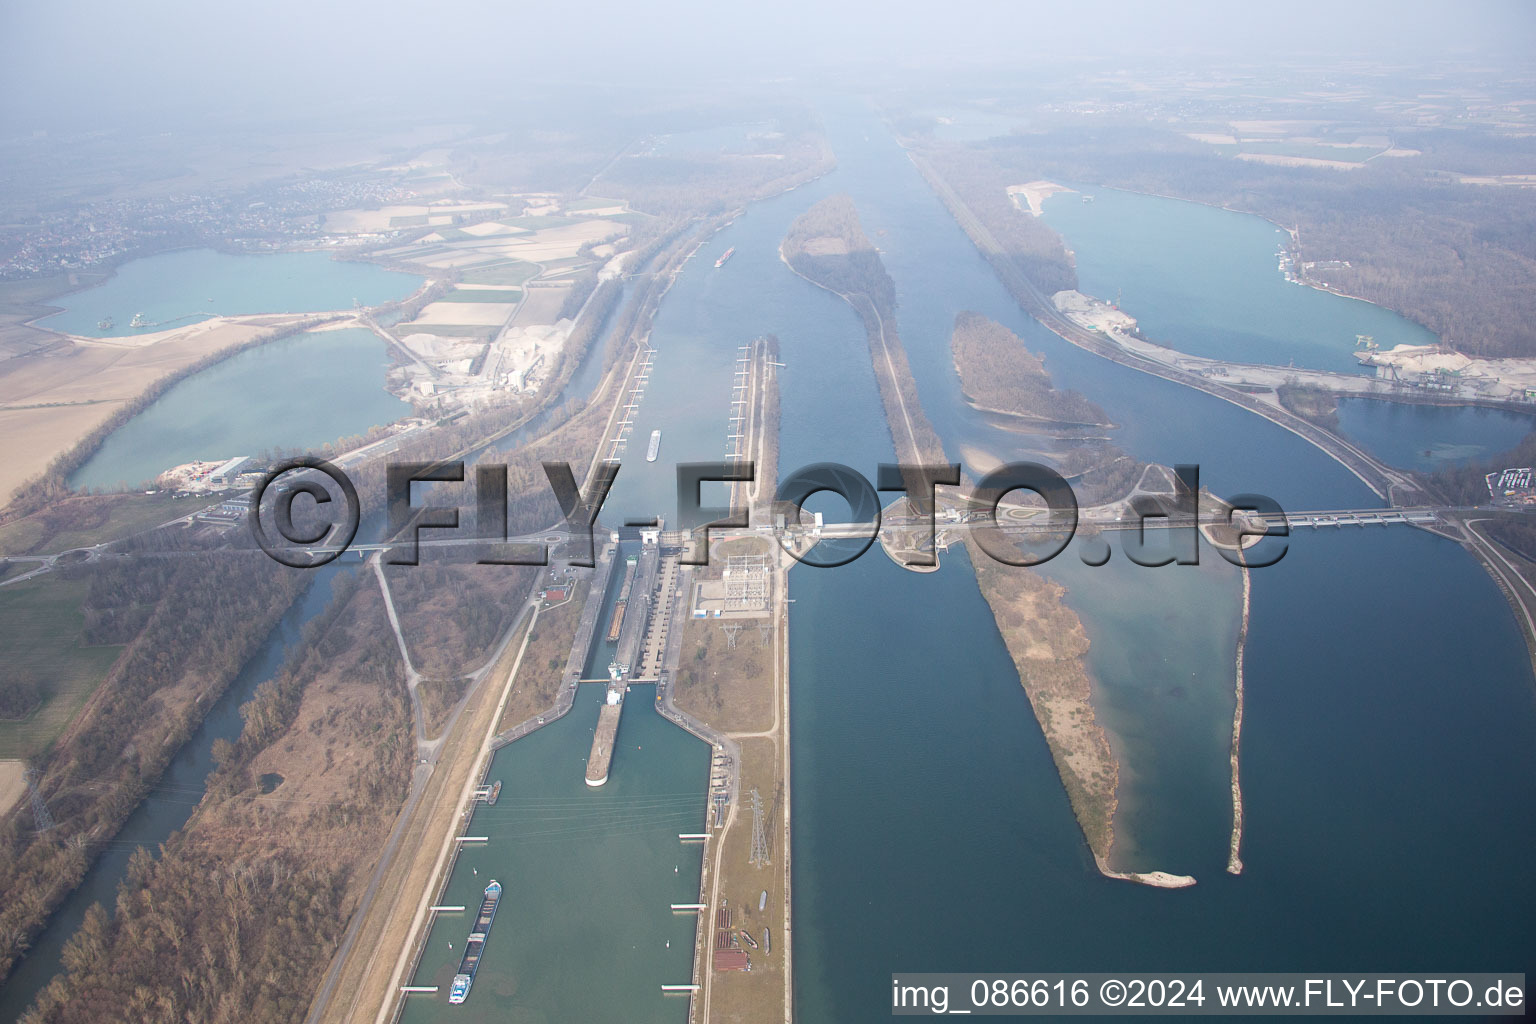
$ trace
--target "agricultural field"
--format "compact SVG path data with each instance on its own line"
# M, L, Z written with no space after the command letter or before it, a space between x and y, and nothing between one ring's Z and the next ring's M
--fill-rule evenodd
M0 687L0 759L27 759L43 751L61 734L103 680L122 648L114 645L90 646L85 643L83 605L88 583L52 574L0 589L0 662L7 666Z
M189 514L202 506L185 500L178 501L165 491L155 494L83 495L55 503L35 513L0 526L0 556L49 554L110 542L153 529L181 515Z

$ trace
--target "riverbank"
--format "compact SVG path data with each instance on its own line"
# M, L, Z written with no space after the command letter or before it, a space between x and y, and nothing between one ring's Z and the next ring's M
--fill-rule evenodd
M0 364L0 429L10 442L4 466L0 470L0 499L8 503L47 473L64 479L95 452L107 437L176 383L251 348L292 335L343 315L329 317L309 315L210 320L163 334L154 343L126 346L71 340L65 352L15 357Z
M1355 446L1281 407L1241 390L1128 351L1124 346L1084 327L1062 314L1013 261L989 230L924 160L915 153L908 153L911 160L982 256L990 262L1001 282L1024 311L1062 339L1086 351L1153 376L1199 390L1261 416L1304 439L1335 459L1380 497L1393 504L1411 504L1421 487L1410 475L1388 468Z

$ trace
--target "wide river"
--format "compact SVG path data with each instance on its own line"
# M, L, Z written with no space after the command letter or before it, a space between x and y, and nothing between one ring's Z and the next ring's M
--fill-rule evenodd
M1489 578L1459 548L1416 530L1298 535L1280 566L1254 573L1243 757L1247 820L1242 876L1225 873L1231 814L1228 765L1240 579L1208 550L1201 569L1138 569L1119 556L1097 571L1068 554L1049 567L1089 630L1097 700L1124 761L1117 862L1192 873L1200 884L1176 893L1105 879L1095 870L1017 676L961 551L936 575L906 574L876 552L838 570L797 569L790 575L797 1008L804 1020L885 1019L890 972L902 970L1210 969L1524 967L1535 947L1524 920L1536 907L1536 891L1519 858L1533 837L1532 672L1510 612ZM675 463L720 456L737 345L773 332L783 345L781 471L829 459L872 473L893 455L859 322L840 301L790 274L775 251L791 220L821 196L850 191L898 286L900 326L926 410L948 444L1011 454L964 406L947 349L956 312L977 309L1018 331L1058 377L1110 409L1119 442L1145 461L1196 462L1217 492L1261 491L1296 509L1377 504L1356 478L1297 437L1220 401L1088 356L1023 317L877 120L854 110L828 119L840 169L815 184L754 206L701 250L663 304L652 339L658 351L632 436L664 430L659 461L627 460L604 513L609 523L673 509ZM563 1008L627 1007L626 1020L683 1020L685 1006L652 995L686 966L641 943L632 960L605 960L642 914L665 950L673 929L661 906L698 865L669 865L665 847L634 855L629 885L657 891L650 906L592 897L607 879L572 887L552 917L541 892L513 896L519 935L489 944L483 977L529 1020L561 1020ZM1525 420L1470 411L1370 406L1345 415L1358 437L1379 429L1383 457L1409 463L1421 441L1497 451L1522 436ZM1270 237L1237 215L1162 200L1191 216L1179 244L1217 259L1246 231L1259 248L1246 286L1308 294L1279 278ZM564 835L544 851L509 837L475 857L479 873L450 887L466 903L489 871L538 881L570 878ZM557 807L571 790L590 735L590 709L565 722L567 767L545 778ZM574 918L605 929L558 964L526 953L525 931L566 944ZM458 920L434 930L418 982L442 984L452 968ZM654 732L631 757L627 712L612 777L649 771L670 792L670 770L651 766ZM640 804L633 827L666 841L672 807ZM1267 325L1274 344L1311 336L1311 320ZM432 1020L438 1003L421 996L406 1019ZM545 756L498 757L498 773ZM679 733L669 742L685 760L694 745ZM1220 311L1204 326L1212 338L1227 330ZM1395 318L1378 335L1419 330ZM1359 323L1344 318L1345 358ZM1084 261L1089 243L1068 236Z
M1129 768L1123 782L1118 862L1194 874L1194 888L1166 892L1104 878L1096 871L1015 671L962 551L951 550L938 574L907 574L876 551L841 569L793 571L790 627L797 1016L806 1021L886 1020L892 971L1213 970L1528 970L1535 958L1536 882L1523 861L1536 836L1536 718L1531 667L1511 612L1487 574L1457 546L1408 528L1298 533L1279 566L1253 572L1242 767L1247 821L1240 877L1224 872L1231 806L1225 790L1238 577L1206 549L1202 568L1132 568L1118 550L1104 569L1087 570L1071 549L1050 567L1088 628L1097 701ZM789 273L775 252L790 222L819 197L849 191L897 284L900 326L925 409L955 458L961 444L1012 455L962 403L947 347L956 312L975 309L1007 325L1044 356L1059 386L1077 388L1111 412L1117 442L1143 461L1195 462L1215 492L1266 492L1291 510L1377 504L1356 478L1294 435L1212 397L1094 358L1025 318L876 118L851 105L823 112L840 167L815 184L755 205L702 249L662 305L652 338L658 352L633 436L664 428L661 459L648 465L633 447L603 516L608 523L674 509L674 465L723 452L735 347L770 331L783 345L781 469L838 460L869 475L893 454L859 321L842 302ZM658 985L686 980L691 919L673 919L665 905L696 887L700 863L674 837L702 819L706 749L653 714L640 687L625 715L609 786L590 792L578 781L596 713L589 693L563 721L501 751L493 771L508 787L473 823L494 841L461 860L449 896L467 904L492 875L510 887L468 1010L512 1020L684 1020L687 1003L658 996ZM1153 335L1178 347L1216 344L1253 361L1314 343L1318 325L1275 316L1252 346L1231 334L1230 314L1166 294L1167 276L1125 274L1110 283ZM1226 286L1262 298L1279 280L1272 235L1234 224L1234 214L1160 200L1155 234L1175 239L1183 260L1225 260L1247 231L1254 251ZM1440 441L1498 451L1524 426L1460 411L1372 406L1363 417L1393 418L1372 448L1405 465ZM459 954L463 920L435 928L418 979L441 983ZM1345 316L1316 347L1320 364L1345 366L1359 323ZM1122 242L1108 226L1080 235L1060 224L1082 267ZM430 1020L447 1010L440 997L413 1000L407 1019ZM1371 324L1379 339L1418 330L1400 321ZM1158 302L1180 314L1150 330ZM714 258L733 245L735 258L716 271ZM1130 213L1125 237L1149 230Z
M1536 943L1525 921L1536 911L1536 889L1521 853L1536 838L1536 715L1532 671L1512 614L1490 578L1457 546L1414 530L1297 535L1279 566L1254 572L1243 751L1246 828L1241 877L1224 873L1229 804L1211 796L1210 741L1178 725L1200 724L1215 686L1201 676L1231 651L1221 616L1200 614L1189 568L1127 569L1137 582L1120 588L1067 584L1096 646L1114 624L1123 650L1095 659L1100 698L1115 712L1134 698L1147 710L1128 753L1154 740L1171 748L1142 759L1135 814L1164 820L1128 823L1150 865L1196 875L1194 888L1167 893L1098 876L990 616L961 563L915 577L876 557L823 573L793 573L791 611L796 840L797 1001L805 1020L877 1020L888 1013L892 971L1110 969L1469 969L1487 963L1523 971ZM823 187L850 191L898 286L900 324L926 410L948 443L966 420L946 348L955 313L977 309L1017 330L1063 385L1079 388L1122 424L1116 440L1144 461L1195 462L1217 493L1270 493L1291 509L1376 504L1366 488L1320 452L1267 422L1218 400L1086 355L1024 318L880 124L857 112L828 121L840 170ZM1319 335L1314 319L1287 320L1282 306L1261 341L1245 347L1228 312L1281 286L1271 235L1251 231L1248 218L1168 200L1157 206L1154 236L1168 237L1184 261L1229 262L1232 237L1252 233L1248 275L1230 276L1226 294L1204 320L1206 295L1167 297L1153 280L1129 276L1115 285L1150 333L1178 346L1223 345L1226 358L1264 359L1290 343L1299 350ZM783 465L835 456L804 398L786 397ZM1130 208L1118 237L1102 225L1094 238L1062 228L1081 266L1149 231ZM1347 317L1328 332L1327 350L1348 359L1360 321ZM822 402L870 391L867 375L823 383ZM1141 290L1183 317L1152 331ZM1378 338L1413 336L1413 324L1370 324ZM1185 802L1166 780L1182 776L1196 787ZM817 357L785 345L790 368ZM1085 576L1070 552L1051 566ZM1189 342L1175 335L1179 322L1205 333ZM1480 442L1500 446L1515 430Z

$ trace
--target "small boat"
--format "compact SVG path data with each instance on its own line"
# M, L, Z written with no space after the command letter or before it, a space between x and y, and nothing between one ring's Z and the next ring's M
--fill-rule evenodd
M761 893L759 903L759 912L761 912L765 909L767 894L765 889Z
M657 429L652 432L649 443L646 458L647 462L653 462L657 460L662 433L661 429Z
M771 953L771 943L770 932L768 928L765 928L763 932L763 949L765 953Z
M715 264L716 269L721 267L734 255L735 247L730 247L719 257Z

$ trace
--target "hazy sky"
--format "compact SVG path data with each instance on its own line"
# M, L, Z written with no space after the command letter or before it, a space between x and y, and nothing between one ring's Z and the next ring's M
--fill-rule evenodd
M1468 53L1529 54L1536 46L1536 4L1525 0L1380 0L1185 2L902 0L850 3L835 0L543 2L250 0L0 0L0 35L7 47L0 71L0 117L9 131L44 126L57 117L106 123L135 109L300 109L413 97L443 104L484 91L516 103L520 82L570 79L623 85L665 78L709 80L711 76L793 76L907 66L961 71L1031 65L1050 57L1162 57L1185 53L1268 54L1309 51L1392 59Z

